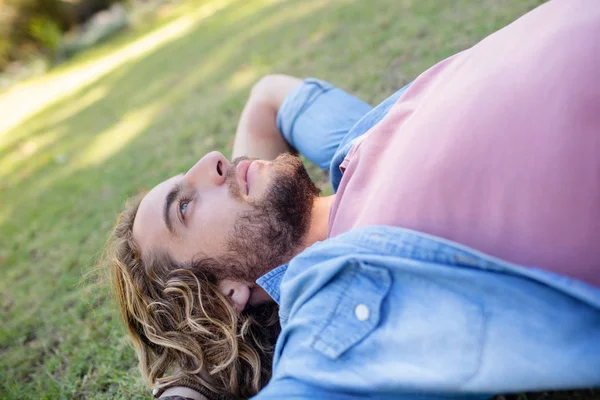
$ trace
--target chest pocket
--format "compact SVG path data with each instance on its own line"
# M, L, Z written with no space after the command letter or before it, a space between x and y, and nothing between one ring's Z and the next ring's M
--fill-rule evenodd
M388 269L375 267L352 260L336 278L332 285L336 289L329 296L332 302L330 309L332 310L326 317L310 346L330 359L335 359L367 337L379 325L382 304L392 285L392 278Z

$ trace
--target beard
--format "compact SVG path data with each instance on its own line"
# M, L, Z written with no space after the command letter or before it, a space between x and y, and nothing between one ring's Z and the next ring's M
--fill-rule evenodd
M303 240L309 229L313 204L320 191L311 180L301 160L296 156L286 153L276 158L272 165L272 182L261 199L250 202L252 209L241 214L237 219L232 232L227 240L228 250L218 261L219 267L213 270L213 274L217 280L228 279L252 283L271 270L287 262L300 250ZM235 166L247 158L243 157L233 160L234 168L230 168L227 178L229 189L233 197L240 198L240 189L235 178Z

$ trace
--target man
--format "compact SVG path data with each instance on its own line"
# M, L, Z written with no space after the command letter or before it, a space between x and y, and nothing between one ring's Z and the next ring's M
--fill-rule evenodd
M435 65L375 109L325 82L278 76L263 80L253 91L240 120L234 152L263 159L241 158L230 164L220 153L209 153L187 172L161 183L125 210L112 237L112 266L123 315L137 348L142 372L151 383L158 381L159 395L209 399L229 394L260 399L299 398L428 398L487 398L498 392L584 388L600 385L600 82L600 8L593 0L555 0L535 10L471 48ZM288 154L274 157L291 146L324 168L329 166L335 195L321 198L298 159Z

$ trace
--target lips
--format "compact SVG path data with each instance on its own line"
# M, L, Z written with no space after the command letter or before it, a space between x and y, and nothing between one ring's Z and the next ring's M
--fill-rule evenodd
M249 189L247 180L248 170L252 164L252 160L244 160L238 164L236 168L236 177L241 191L247 195L248 195Z

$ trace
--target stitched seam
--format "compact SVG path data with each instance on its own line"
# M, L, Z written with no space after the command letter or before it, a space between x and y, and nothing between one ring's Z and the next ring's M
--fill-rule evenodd
M380 319L381 306L383 302L383 298L387 295L389 288L382 297L379 290L375 296L368 296L369 298L364 302L372 312L371 316L369 317L368 321L363 321L359 324L358 324L356 329L353 329L344 341L344 352L362 340L379 325ZM371 273L364 271L364 264L358 264L357 273L354 277L354 281L359 274L366 279L372 278ZM340 304L347 298L351 296L344 296L345 298L341 299ZM356 304L356 300L350 299L352 303ZM377 278L381 278L378 275Z
M336 306L330 312L325 319L325 322L322 327L316 335L311 344L311 348L319 341L324 344L326 348L333 350L330 345L325 342L321 337L322 333L326 330L340 306L341 302L345 295L347 289L356 278L357 270L357 260L351 260L351 274L349 278L347 283L341 287L337 294L336 301Z
M483 307L482 312L481 313L483 317L482 324L482 332L481 337L478 342L477 366L474 371L471 375L466 377L463 382L459 383L464 387L466 385L478 375L480 371L482 366L483 354L483 350L487 341L488 333L488 314Z

